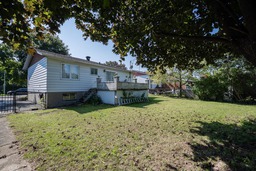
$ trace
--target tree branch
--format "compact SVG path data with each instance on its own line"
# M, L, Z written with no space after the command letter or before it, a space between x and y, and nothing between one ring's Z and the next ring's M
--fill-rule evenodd
M218 42L227 44L231 44L233 43L229 40L225 38L218 37L208 36L197 36L183 35L172 33L166 32L160 31L162 32L155 32L156 35L166 36L171 37L183 39L188 40L203 41Z

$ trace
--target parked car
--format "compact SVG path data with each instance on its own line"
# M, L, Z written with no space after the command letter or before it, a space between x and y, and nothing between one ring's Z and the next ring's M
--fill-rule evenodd
M16 93L16 95L27 95L28 94L27 89L28 88L19 88L16 90L12 90L7 92L8 95L14 95L12 94Z

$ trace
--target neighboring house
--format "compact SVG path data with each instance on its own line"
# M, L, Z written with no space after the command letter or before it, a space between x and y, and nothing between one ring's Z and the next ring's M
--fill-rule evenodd
M171 81L167 83L161 84L160 86L158 85L154 88L153 89L149 89L149 92L152 94L158 94L169 93L178 95L180 92L180 84L177 79L176 81ZM194 94L192 90L192 88L193 82L191 80L187 80L186 83L182 84L181 89L185 96L189 98L194 98L195 95Z
M150 79L150 77L146 72L133 70L131 71L133 76L133 77L137 79L138 82L143 83L149 83L149 89L153 89L156 88L157 84L155 83L154 82L154 81Z
M23 69L28 71L27 81L28 93L28 100L38 103L43 100L46 102L46 107L54 107L68 105L80 100L88 95L88 91L92 89L97 89L97 95L101 97L102 101L107 104L120 105L118 104L129 103L123 99L133 98L131 97L138 98L134 101L148 98L148 83L135 80L133 80L132 72L127 70L108 66L97 62L90 61L90 57L86 57L87 59L76 58L71 56L58 54L42 50L36 50L35 54L27 56Z

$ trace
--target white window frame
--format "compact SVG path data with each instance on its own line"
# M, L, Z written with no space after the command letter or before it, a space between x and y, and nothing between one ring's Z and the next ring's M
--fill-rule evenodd
M61 79L75 80L79 80L80 78L80 69L79 65L69 64L65 63L61 63ZM69 65L70 67L69 78L63 78L63 66L65 65ZM77 67L78 69L78 74L77 72L78 78L72 78L72 74L71 70L72 72L72 67Z

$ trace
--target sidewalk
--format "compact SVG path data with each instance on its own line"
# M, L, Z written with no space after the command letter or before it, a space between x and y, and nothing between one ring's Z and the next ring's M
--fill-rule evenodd
M16 140L14 135L9 127L8 121L7 121L6 117L0 117L0 171L30 171L32 170L30 164L23 160L21 155L19 151L18 143Z

